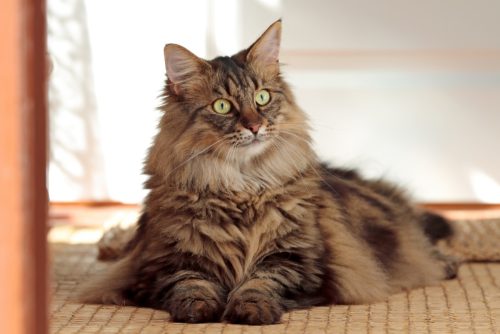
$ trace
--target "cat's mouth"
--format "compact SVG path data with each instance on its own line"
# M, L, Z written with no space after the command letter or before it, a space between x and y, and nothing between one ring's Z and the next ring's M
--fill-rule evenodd
M244 150L247 155L252 157L261 154L267 147L269 142L267 139L269 138L264 137L260 138L256 136L257 137L251 138L250 138L246 141L245 142L240 144L240 148Z
M256 146L263 143L267 140L267 138L259 136L253 136L255 137L248 138L243 142L239 145L242 147L245 147Z
M247 144L246 143L247 147L249 145L256 145L263 142L262 140L256 137L254 138Z

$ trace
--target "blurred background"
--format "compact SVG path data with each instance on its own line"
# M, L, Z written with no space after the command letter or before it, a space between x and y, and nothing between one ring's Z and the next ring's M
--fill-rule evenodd
M310 115L315 147L323 159L339 166L359 167L366 176L389 178L407 187L419 202L467 202L500 203L500 2L495 0L432 0L410 1L382 0L324 0L186 0L180 1L140 0L47 0L48 46L53 66L49 86L50 118L50 146L49 191L51 201L113 201L138 204L146 194L142 189L142 162L155 131L160 114L157 108L164 79L163 45L167 43L179 43L203 58L232 54L248 46L276 19L283 18L282 62L284 75L292 86L300 106Z

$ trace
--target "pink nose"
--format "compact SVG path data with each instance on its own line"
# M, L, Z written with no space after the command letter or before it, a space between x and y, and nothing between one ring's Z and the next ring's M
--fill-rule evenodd
M259 123L252 123L254 124L250 124L246 127L251 131L252 131L252 133L256 134L260 128L261 126L261 124Z

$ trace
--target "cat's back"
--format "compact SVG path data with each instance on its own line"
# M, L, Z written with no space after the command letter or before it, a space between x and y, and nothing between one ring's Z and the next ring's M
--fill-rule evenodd
M368 180L361 177L356 171L329 167L323 165L321 189L325 204L319 216L329 260L327 280L333 286L340 286L340 301L347 303L361 303L384 299L387 295L401 290L434 283L444 278L443 265L433 255L433 249L419 222L421 214L412 204L406 194L396 186L383 180ZM327 291L335 291L331 286Z

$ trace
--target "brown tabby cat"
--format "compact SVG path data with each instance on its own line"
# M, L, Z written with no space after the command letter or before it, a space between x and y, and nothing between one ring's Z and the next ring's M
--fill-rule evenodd
M164 50L168 80L165 89L164 113L159 130L146 162L145 171L150 177L145 186L150 190L135 234L116 256L120 258L106 273L88 284L81 296L84 301L148 306L169 311L174 321L191 322L227 321L232 323L269 324L279 322L283 312L292 309L335 303L367 303L385 300L391 293L432 284L455 275L457 265L436 251L433 241L452 234L445 219L416 210L400 190L384 181L366 181L353 171L330 168L321 164L311 147L306 116L298 107L288 86L281 77L278 59L282 22L277 21L251 46L231 57L219 57L209 61L201 59L179 45L167 44Z

